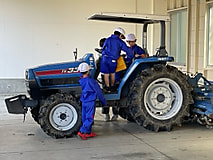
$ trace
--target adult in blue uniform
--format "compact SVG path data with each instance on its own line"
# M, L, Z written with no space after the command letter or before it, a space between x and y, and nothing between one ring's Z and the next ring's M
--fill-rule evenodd
M89 137L95 137L96 135L96 134L92 132L92 124L94 120L95 110L97 96L104 107L107 104L101 89L96 80L95 80L89 76L89 70L90 68L88 64L83 62L79 66L79 68L78 68L82 75L79 81L80 84L82 88L82 92L80 100L82 101L82 125L78 134L81 138L85 140Z
M117 65L117 59L119 58L121 51L122 50L126 52L129 57L134 57L134 55L132 51L126 44L122 39L125 39L125 35L124 37L125 31L121 28L119 27L114 30L114 34L107 38L103 46L102 56L101 65L101 71L104 75L104 79L107 91L110 91L110 84L111 86L111 90L114 91L115 89L114 85L115 81L115 73ZM112 82L109 82L109 74L110 76L110 81Z

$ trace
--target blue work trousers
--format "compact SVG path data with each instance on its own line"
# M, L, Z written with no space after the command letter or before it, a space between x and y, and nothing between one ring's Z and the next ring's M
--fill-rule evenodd
M80 129L80 132L83 133L91 133L92 128L92 124L94 120L95 110L96 105L96 101L91 101L89 102L82 102L82 125Z

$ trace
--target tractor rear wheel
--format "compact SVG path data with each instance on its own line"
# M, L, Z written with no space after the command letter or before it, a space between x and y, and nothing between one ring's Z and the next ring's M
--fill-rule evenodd
M123 118L124 119L126 119L131 122L135 122L134 118L132 116L129 112L129 109L127 108L120 108L119 111L119 116Z
M56 93L58 94L52 95L45 100L43 104L40 108L39 115L39 123L44 132L48 135L58 138L62 138L66 137L67 138L71 137L78 132L79 129L81 125L81 108L74 97L71 95L66 94L62 94Z
M142 71L132 83L131 88L129 95L129 106L130 112L133 117L138 124L143 126L148 129L158 132L160 130L166 130L170 131L173 125L181 125L183 121L184 117L189 116L189 105L193 103L192 94L191 95L192 87L188 84L187 80L187 76L185 75L176 68L168 65L167 66L161 65L156 65L152 68L146 69Z

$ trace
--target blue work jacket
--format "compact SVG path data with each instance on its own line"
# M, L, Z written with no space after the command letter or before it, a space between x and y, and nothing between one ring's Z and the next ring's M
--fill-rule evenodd
M134 54L133 58L132 56L128 56L127 54L127 61L131 62L132 60L135 56L135 54L139 54L140 55L145 54L145 52L141 47L136 44L131 48L134 53Z
M99 85L96 80L95 80L92 78L88 76L89 77L81 78L80 78L79 82L82 88L82 92L80 100L83 102L87 102L94 101L98 98L105 107L106 105L107 104L103 93Z
M119 38L120 37L116 35L112 35L108 38L107 38L103 46L103 50L102 55L105 56L111 57L112 59L117 60L119 58L121 51L121 50L125 51L128 56L130 57L134 57L133 51L128 47L124 41Z

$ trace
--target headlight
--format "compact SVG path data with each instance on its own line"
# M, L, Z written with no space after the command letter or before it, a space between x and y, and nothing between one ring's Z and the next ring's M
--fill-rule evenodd
M25 75L25 79L28 80L29 78L29 74L28 70L26 70Z

